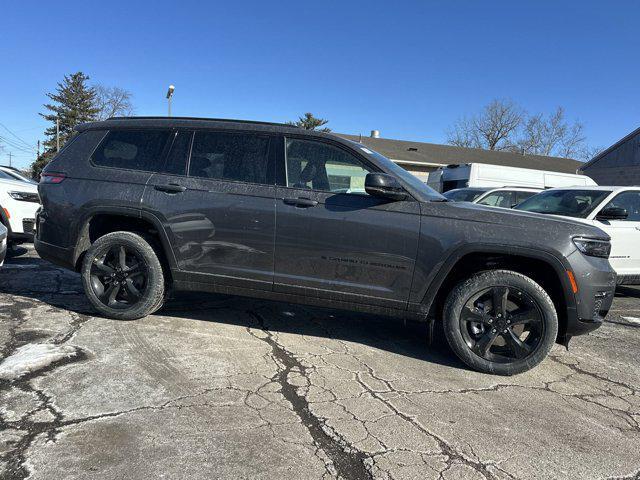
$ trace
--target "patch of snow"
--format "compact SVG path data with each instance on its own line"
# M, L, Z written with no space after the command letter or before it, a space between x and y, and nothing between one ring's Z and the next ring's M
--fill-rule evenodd
M28 344L18 348L13 354L5 358L0 364L0 379L9 380L15 379L32 372L45 368L51 364L62 359L76 356L78 352L77 348L69 345L56 345L48 343L40 343L38 344Z
M636 323L640 324L640 318L632 317L630 317L622 316L623 319L628 321L632 323Z

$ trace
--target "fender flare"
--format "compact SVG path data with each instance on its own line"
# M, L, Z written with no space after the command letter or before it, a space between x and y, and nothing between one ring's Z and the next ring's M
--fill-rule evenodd
M157 230L162 249L172 271L177 269L177 263L165 228L160 219L155 215L149 212L130 207L108 206L93 206L84 211L77 224L75 237L76 239L73 261L76 265L81 254L89 248L88 229L91 219L98 215L111 215L129 217L147 221Z
M518 256L542 261L550 265L554 270L560 281L564 295L567 311L576 309L576 299L571 286L569 278L566 273L570 268L568 264L564 262L556 255L547 251L525 247L509 245L491 244L474 244L460 247L450 254L434 276L423 298L419 308L423 312L428 313L432 309L433 303L445 280L459 261L465 256L472 254L483 253L504 256Z

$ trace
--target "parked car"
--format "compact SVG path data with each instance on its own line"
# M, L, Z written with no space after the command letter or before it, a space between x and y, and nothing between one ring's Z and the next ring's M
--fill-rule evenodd
M37 185L37 182L29 178L16 168L11 166L4 166L0 165L0 173L4 174L1 178L16 180L32 184Z
M548 190L533 197L517 206L518 210L569 217L597 227L605 231L611 238L611 253L609 261L617 273L618 284L640 284L640 187L603 187L580 187Z
M444 193L443 196L448 199L454 201L466 201L476 203L482 205L506 208L511 208L541 191L542 189L522 187L502 187L500 188L465 188L450 190Z
M360 144L328 134L285 125L223 120L138 117L90 123L77 127L79 134L45 167L39 187L43 206L37 217L35 248L41 257L79 272L89 301L103 316L130 321L159 310L169 289L225 293L443 322L446 338L456 354L470 366L481 371L507 375L525 371L543 360L556 340L566 345L571 336L586 333L600 326L612 302L616 276L607 260L609 237L599 228L575 221L449 201L393 162Z
M453 189L472 187L489 188L499 188L505 185L536 188L541 190L548 188L587 185L597 185L592 179L583 175L556 172L498 165L475 163L455 164L446 166L429 173L427 184L439 192L446 192Z
M6 257L7 245L7 235L8 231L6 227L0 223L0 265L1 267L4 263L5 257Z
M0 222L8 229L8 240L10 244L17 244L32 241L35 222L35 213L39 206L39 198L37 189L37 185L14 179L9 179L3 178L0 171Z

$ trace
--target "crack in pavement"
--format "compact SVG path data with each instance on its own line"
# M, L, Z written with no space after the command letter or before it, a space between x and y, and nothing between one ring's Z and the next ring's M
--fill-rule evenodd
M43 391L33 386L31 382L34 378L42 376L53 370L65 365L86 360L88 356L86 352L76 346L76 354L56 361L43 368L10 380L0 380L0 392L5 392L15 388L27 394L34 394L40 406L27 412L18 421L7 421L0 416L0 429L5 430L10 428L22 433L22 437L13 443L8 451L0 456L0 461L6 463L5 477L9 480L19 480L27 478L30 473L26 466L26 453L40 433L47 433L47 439L55 442L55 434L59 427L68 424L64 419L63 414L55 408L52 398ZM3 347L1 353L2 359L7 358L21 346L46 336L39 332L29 330L20 332L19 329L28 319L26 312L33 307L32 303L17 299L13 297L9 303L0 307L0 316L10 315L7 319L9 338ZM71 339L90 318L84 315L74 313L68 330L57 335L50 339L49 343L60 345ZM42 422L30 420L33 415L46 410L54 419L48 422ZM59 285L55 288L60 289Z
M266 325L264 318L258 313L251 311L246 312L255 319L261 331L265 333L265 337L258 336L251 331L251 327L247 327L248 334L268 344L271 348L272 356L278 366L278 370L272 379L280 385L280 390L285 399L292 405L293 409L309 432L317 446L329 457L338 475L346 479L371 479L372 476L364 463L369 456L349 445L342 439L338 439L328 434L326 425L310 412L308 400L297 392L298 387L289 382L288 376L292 372L299 372L304 378L307 370L296 358L276 341Z

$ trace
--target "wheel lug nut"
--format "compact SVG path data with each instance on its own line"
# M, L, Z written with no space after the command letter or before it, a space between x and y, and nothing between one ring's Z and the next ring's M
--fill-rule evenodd
M502 332L504 333L508 333L508 330L506 329Z
M492 333L496 333L497 331L498 330L494 329L493 328Z

